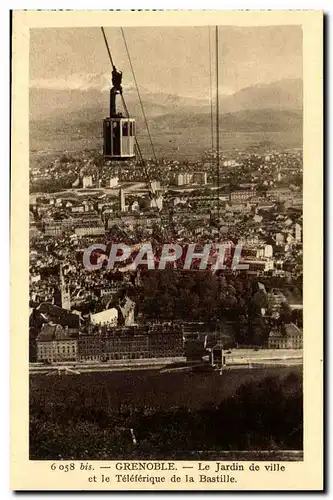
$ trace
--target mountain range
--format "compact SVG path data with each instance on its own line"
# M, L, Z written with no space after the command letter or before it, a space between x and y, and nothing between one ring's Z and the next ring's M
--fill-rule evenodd
M224 132L225 148L241 148L264 141L268 142L272 147L300 147L302 143L302 127L303 89L302 80L292 79L284 79L276 82L251 86L229 95L220 94L220 129ZM53 151L65 148L76 150L86 146L101 148L102 134L102 119L108 115L109 97L108 91L91 78L84 86L72 85L73 88L62 88L49 82L44 86L38 85L30 88L30 147L35 150ZM140 89L141 97L151 133L157 149L162 154L171 154L176 150L186 155L195 152L199 155L209 147L211 130L211 102L207 100ZM150 148L145 144L147 134L136 89L132 87L126 87L123 92L129 112L136 119L138 135L144 150ZM215 114L215 99L212 107Z
M91 120L100 119L108 114L108 92L104 90L99 90L94 86L85 88L52 88L30 87L30 120L38 120L53 117L78 120ZM221 95L219 100L221 113L232 113L245 110L260 110L264 109L279 110L297 110L302 109L302 81L297 79L284 79L276 82L251 86L229 95ZM180 115L187 112L200 113L210 113L210 101L194 98L148 91L147 89L140 89L141 96L145 110L146 116L157 116L176 113ZM124 89L124 95L128 108L133 116L138 117L142 114L136 90L132 87Z

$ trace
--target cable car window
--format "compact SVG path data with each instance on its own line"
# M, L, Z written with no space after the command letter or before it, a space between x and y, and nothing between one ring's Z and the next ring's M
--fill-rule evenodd
M119 156L121 151L120 146L120 123L118 122L113 122L113 138L112 155Z
M124 136L128 136L128 122L124 122L126 123L123 123L122 128L122 135Z

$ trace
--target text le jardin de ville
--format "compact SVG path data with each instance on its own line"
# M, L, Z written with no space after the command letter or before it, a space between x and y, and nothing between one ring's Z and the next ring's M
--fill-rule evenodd
M50 465L50 470L65 473L70 473L76 471L88 472L86 479L89 484L108 483L113 486L123 484L149 486L159 485L171 483L208 483L237 483L242 476L238 474L247 471L254 473L257 472L264 472L269 474L286 472L286 465L278 462L265 463L245 462L241 463L235 462L194 462L184 464L181 462L139 462L130 461L126 462L112 462L112 465L98 465L87 462L73 462L65 463L55 462Z

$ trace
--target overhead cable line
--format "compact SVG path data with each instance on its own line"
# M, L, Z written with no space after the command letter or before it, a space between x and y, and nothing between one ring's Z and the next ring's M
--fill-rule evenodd
M158 207L155 190L152 184L147 167L140 148L136 135L135 136L135 142L140 162L143 169L149 185L152 196L155 201L156 207L158 210ZM102 26L101 29L109 57L112 68L114 69L115 67L112 57L111 51L107 40L105 32ZM129 118L129 114L128 109L123 95L121 92L121 97L123 105L127 118ZM161 215L159 214L160 219L162 223Z
M105 43L109 57L113 70L115 67L109 47L105 32L103 27L101 27L101 29Z
M157 159L149 128L144 108L139 89L134 70L127 43L124 32L123 28L121 26L121 31L130 66L131 68L133 78L136 88L141 108L146 127L150 142L151 147L156 165L157 163Z
M218 26L216 26L216 57L216 156L217 186L217 205L218 225L220 218L220 192L219 194L220 186L220 155L219 120L219 45L218 30Z
M214 146L214 142L213 121L213 105L212 84L212 67L211 46L211 30L209 25L208 29L209 41L209 67L210 87L210 110L211 130L211 141L212 153L213 155Z

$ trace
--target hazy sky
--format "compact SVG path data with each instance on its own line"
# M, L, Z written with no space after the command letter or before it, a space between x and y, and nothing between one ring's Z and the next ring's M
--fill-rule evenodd
M125 28L125 34L139 86L151 90L190 96L208 97L210 76L209 67L209 27L173 27L141 28ZM268 83L285 78L302 78L302 32L300 26L244 27L228 27L220 26L219 31L219 53L220 91L228 93L232 93L244 87L260 83ZM110 71L110 65L100 28L45 28L30 30L30 76L32 85L55 87L62 88L98 84L94 76L106 74ZM120 29L116 28L105 28L115 65L124 72L123 85L132 84L132 77ZM215 67L215 29L211 27L212 52L213 56L212 63Z

